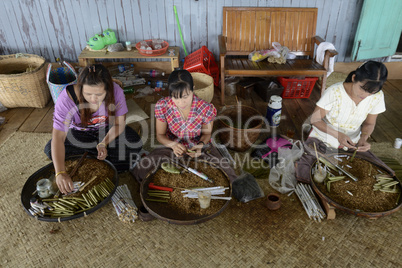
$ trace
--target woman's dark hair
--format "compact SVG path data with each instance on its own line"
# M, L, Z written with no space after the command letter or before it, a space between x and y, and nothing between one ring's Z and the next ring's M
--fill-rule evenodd
M193 79L190 73L186 70L174 70L170 75L168 79L169 96L172 97L177 98L181 98L183 94L183 92L187 92L188 90L193 91L194 84L193 83Z
M373 94L381 90L383 85L387 79L388 72L386 67L383 63L374 61L368 61L364 63L354 71L349 74L345 81L346 83L357 82L361 82L365 84L361 87L367 92ZM353 82L352 78L353 74L355 77Z
M105 107L107 107L109 117L115 115L115 111L114 106L115 102L114 95L114 89L113 80L107 68L100 64L96 64L83 68L78 77L77 83L79 90L79 94L78 99L80 104L88 104L83 95L83 86L86 85L94 86L99 85L104 85L106 93L105 100ZM84 105L84 109L80 109L80 114L81 122L82 126L87 126L91 117L92 113L88 105Z

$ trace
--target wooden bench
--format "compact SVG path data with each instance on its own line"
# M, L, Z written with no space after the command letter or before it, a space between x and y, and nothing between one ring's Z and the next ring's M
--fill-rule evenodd
M321 37L315 36L317 16L317 8L281 8L259 7L223 7L223 29L222 33L219 37L220 61L221 83L221 103L224 104L225 90L225 77L232 76L254 77L269 76L294 76L321 77L321 91L325 90L326 76L330 58L338 54L335 50L326 50L323 65L318 64L314 59L314 54L315 44L319 44L324 41ZM305 56L292 60L287 60L286 64L280 64L270 63L266 60L258 62L253 62L247 59L248 54L255 50L271 49L273 42L278 42L283 46L289 47L289 51L299 56Z

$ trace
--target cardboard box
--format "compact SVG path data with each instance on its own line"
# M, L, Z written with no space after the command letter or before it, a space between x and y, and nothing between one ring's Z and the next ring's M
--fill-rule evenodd
M273 80L268 80L260 81L255 84L254 88L256 92L265 102L269 102L270 99L272 95L276 95L281 96L283 92L284 88L280 83L275 80L277 79L271 79Z

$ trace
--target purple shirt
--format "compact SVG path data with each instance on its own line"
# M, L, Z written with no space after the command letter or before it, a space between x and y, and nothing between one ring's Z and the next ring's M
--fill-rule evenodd
M98 130L101 126L103 127L108 125L108 113L106 108L105 110L105 102L103 101L101 105L97 111L93 113L89 123L86 127L81 127L81 123L80 114L78 108L74 102L69 96L65 88L60 94L58 98L54 109L53 120L53 128L65 132L67 132L69 128L73 128L82 131L94 130ZM124 94L122 88L115 83L113 83L114 85L115 111L115 117L121 116L127 113L128 111Z

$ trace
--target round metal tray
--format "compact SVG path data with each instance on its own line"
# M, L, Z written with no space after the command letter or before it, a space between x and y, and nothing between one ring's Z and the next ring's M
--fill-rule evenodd
M320 190L316 185L316 184L313 179L312 169L310 175L311 183L312 187L317 194L318 194L320 198L324 200L329 204L336 208L359 217L364 217L372 219L377 219L377 218L389 215L399 210L402 206L402 197L399 201L398 205L394 208L390 210L381 212L366 212L358 210L348 208L334 201ZM371 163L371 164L384 169L385 168L381 166L374 163L363 157L355 156L355 158L359 158L367 161ZM394 176L393 178L398 181L399 181L399 187L402 192L401 185L401 180ZM344 155L348 155L350 156L353 154L348 153L344 153ZM316 162L314 162L312 166L313 167L314 167ZM333 157L333 155L329 155L328 157ZM336 155L338 154L333 154Z
M54 167L52 162L40 169L30 176L24 185L21 194L21 202L26 212L29 216L33 217L28 210L31 207L30 202L31 197L32 199L32 194L36 189L36 184L39 179L48 177L52 174L54 174ZM114 176L112 181L115 186L113 190L108 197L103 200L98 204L92 208L84 212L74 215L67 217L54 218L48 217L34 217L39 220L43 221L52 222L66 221L74 219L79 218L92 213L100 208L106 204L110 200L114 193L118 185L118 174L116 169L110 161L104 160L114 171ZM73 160L80 159L82 156L72 156L65 159L68 160ZM96 158L92 156L87 156L87 158Z
M229 204L230 200L226 201L224 205L216 212L212 214L208 215L203 215L185 214L171 209L168 204L163 203L151 202L144 200L148 198L147 192L149 183L153 182L153 176L161 167L159 166L158 168L148 174L146 178L142 181L140 189L140 194L142 202L150 214L156 218L165 221L169 223L181 225L189 225L198 224L209 220L217 216L223 212ZM213 168L218 169L224 174L230 185L229 187L230 195L228 196L232 196L232 186L229 179L228 175L218 166L214 164L207 161L201 160L196 161L204 162L208 163Z

